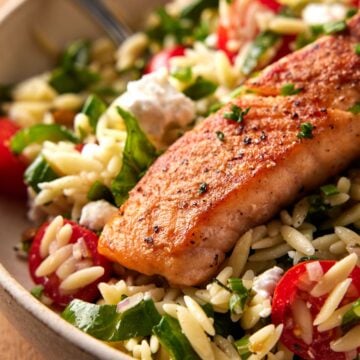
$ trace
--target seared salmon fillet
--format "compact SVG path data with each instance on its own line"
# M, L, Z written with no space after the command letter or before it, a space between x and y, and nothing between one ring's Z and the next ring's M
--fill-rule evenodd
M355 54L354 47L360 40L360 16L352 19L344 33L326 37L270 66L259 76L245 84L257 93L239 97L175 142L151 167L146 174L131 192L129 198L105 227L99 241L99 252L126 267L149 275L156 274L164 276L170 283L180 285L198 285L213 276L229 251L242 234L250 228L266 221L299 196L320 184L343 169L360 155L360 116L346 110L360 100L360 56ZM286 96L279 95L284 84L293 84L295 89L301 89L298 94ZM243 111L243 121L227 119L235 111ZM310 130L304 137L300 130L305 122ZM224 134L223 142L216 136L219 130Z

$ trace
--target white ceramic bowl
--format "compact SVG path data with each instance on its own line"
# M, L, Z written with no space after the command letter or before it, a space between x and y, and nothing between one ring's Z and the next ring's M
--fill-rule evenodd
M22 261L16 257L13 248L15 244L19 242L22 232L29 224L26 219L26 204L0 198L0 309L29 341L44 354L45 359L129 359L131 358L78 330L63 320L55 313L32 297L28 291L33 285L28 274L26 261ZM0 10L0 50L1 54L0 69L0 83L11 83L40 72L51 67L53 60L41 48L35 40L35 33L43 33L52 42L61 48L70 41L80 38L95 38L101 35L102 31L87 14L76 7L75 1L67 0L8 0L5 7ZM108 5L131 26L139 24L150 8L165 0L140 0L124 1L108 0Z

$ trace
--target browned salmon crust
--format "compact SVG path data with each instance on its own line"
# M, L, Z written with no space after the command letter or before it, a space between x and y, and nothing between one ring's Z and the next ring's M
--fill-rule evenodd
M219 265L242 233L254 226L269 220L278 211L300 195L312 189L340 171L360 155L360 115L355 115L346 110L360 100L360 56L355 54L354 47L360 38L360 17L356 16L351 22L346 33L325 38L283 59L269 67L257 78L248 82L247 86L256 91L257 95L242 96L232 102L243 109L251 108L242 123L224 119L224 113L230 112L230 104L186 134L169 148L154 164L131 192L128 200L105 227L99 242L99 252L126 267L149 275L160 274L176 285L195 285L205 281L215 274ZM279 96L281 86L289 83L302 90L299 94L291 96ZM308 122L314 126L312 138L298 138L301 124ZM224 132L224 142L217 138L216 131Z

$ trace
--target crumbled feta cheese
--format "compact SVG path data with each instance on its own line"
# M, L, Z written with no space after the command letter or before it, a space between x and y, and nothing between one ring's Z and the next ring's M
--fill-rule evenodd
M272 296L274 292L275 288L281 277L283 273L283 271L280 267L274 266L274 267L268 270L256 277L255 278L253 284L253 290L266 299Z
M123 107L132 112L137 118L142 128L157 145L161 146L166 144L166 135L169 130L178 128L182 128L189 124L195 117L195 105L193 101L177 90L169 83L167 72L161 70L144 76L139 80L128 83L127 91L115 101L113 105Z
M345 19L346 15L347 9L343 4L319 4L313 3L308 5L304 8L302 13L302 17L305 23L309 25L314 25L323 24L331 22Z
M92 202L85 205L82 210L80 219L79 224L87 227L93 230L101 230L112 215L116 213L118 209L106 201L104 200L100 200Z

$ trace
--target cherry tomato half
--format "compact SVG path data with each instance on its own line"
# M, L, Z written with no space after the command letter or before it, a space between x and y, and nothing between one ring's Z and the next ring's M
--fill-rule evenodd
M267 7L271 10L277 13L281 8L282 5L276 1L274 0L258 0L259 2Z
M327 297L327 294L320 297L314 297L310 295L309 291L301 290L301 283L307 273L306 264L310 262L305 262L297 265L288 270L276 286L272 303L272 320L274 324L284 324L284 328L281 339L285 346L303 359L310 360L345 360L345 354L332 351L330 347L330 342L342 336L342 331L339 327L323 332L318 332L317 327L313 327L313 339L310 345L306 344L300 336L296 336L295 322L292 313L291 306L296 299L301 299L308 305L313 320L319 312ZM349 276L352 278L352 283L340 306L354 301L360 297L360 268L356 267ZM336 262L334 261L319 261L324 273L326 273Z
M102 266L105 271L103 276L92 283L70 294L64 294L59 288L61 281L55 272L47 276L38 277L35 273L37 269L44 260L40 253L40 246L46 230L49 224L48 222L44 223L38 230L31 247L29 254L29 270L32 278L36 284L40 284L44 286L44 294L53 300L56 305L63 307L67 305L72 299L76 298L90 302L94 300L100 295L97 287L98 283L106 281L110 278L112 266L108 260L97 252L98 236L94 233L87 229L82 227L75 222L64 219L64 224L70 224L72 228L72 234L69 243L72 244L76 243L82 237L91 256L91 260L94 266Z
M20 129L15 123L8 119L4 118L0 118L0 174L3 174L0 177L0 194L18 197L24 197L26 194L26 187L23 180L23 175L26 168L26 162L20 157L15 156L11 151L9 147L10 138Z
M169 62L172 57L184 55L185 51L185 47L179 45L175 47L163 50L153 56L148 63L144 71L145 74L150 73L155 71L163 67L165 67L169 68Z

